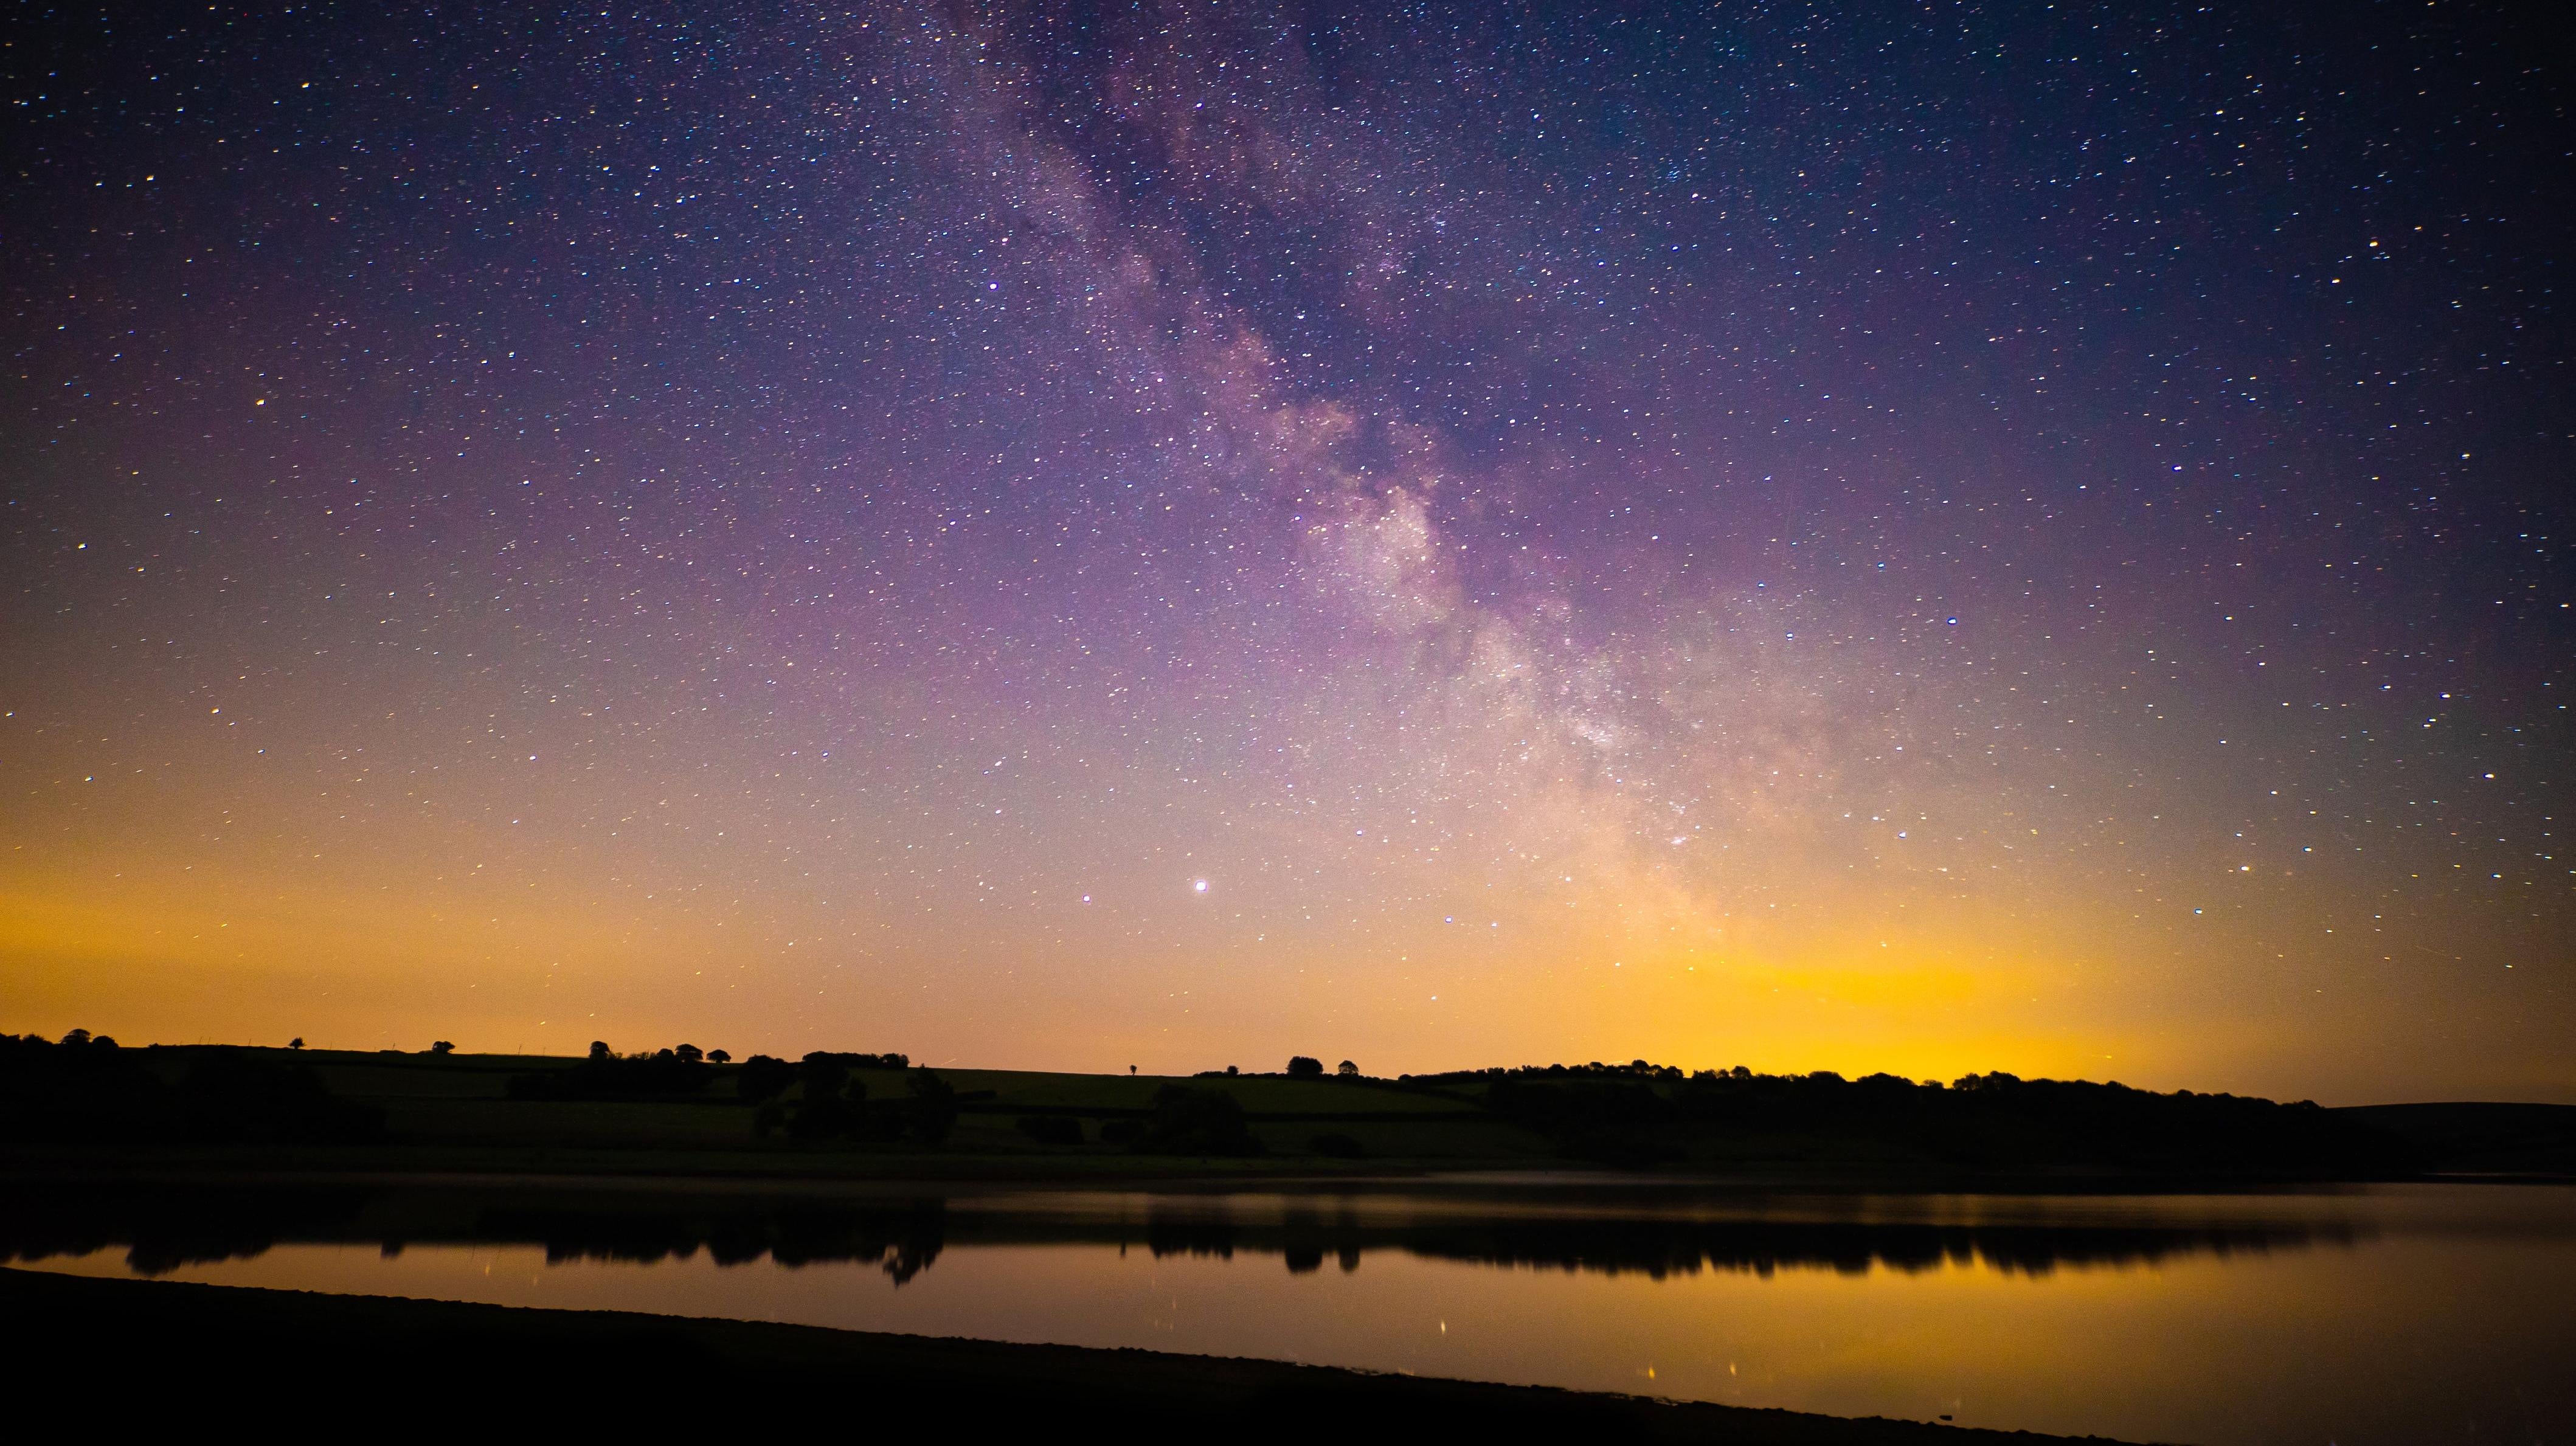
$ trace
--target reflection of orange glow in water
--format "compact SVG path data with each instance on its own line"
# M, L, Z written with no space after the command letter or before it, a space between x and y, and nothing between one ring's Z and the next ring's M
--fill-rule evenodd
M2576 1380L2563 1371L2565 1342L2576 1337L2576 1241L2564 1200L2541 1193L2503 1202L2549 1225L2541 1230L2404 1229L2345 1245L2170 1255L2155 1265L2063 1266L2034 1275L1954 1258L1920 1269L1789 1266L1761 1273L1711 1268L1664 1277L1496 1268L1373 1250L1352 1270L1285 1271L1278 1256L1247 1252L1228 1260L1095 1245L953 1246L899 1289L874 1264L716 1267L703 1256L648 1265L547 1262L539 1247L416 1246L390 1258L371 1246L282 1246L250 1260L184 1267L173 1278L248 1285L786 1321L851 1328L1263 1357L1414 1373L1628 1391L1847 1415L1876 1415L2141 1440L2403 1442L2434 1439L2473 1417L2491 1430L2544 1432L2576 1420ZM104 1253L48 1268L121 1275L122 1262Z

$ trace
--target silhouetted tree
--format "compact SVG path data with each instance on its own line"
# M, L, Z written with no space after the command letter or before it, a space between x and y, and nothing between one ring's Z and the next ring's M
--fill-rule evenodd
M1321 1078L1323 1074L1323 1065L1319 1059L1302 1055L1293 1057L1288 1061L1287 1072L1291 1078Z
M443 1040L433 1042L429 1053L439 1056L445 1056L453 1053L455 1046L452 1042Z
M944 1144L953 1132L958 1112L955 1089L926 1067L908 1077L914 1100L913 1127L916 1137L924 1144L935 1146Z
M1357 1078L1360 1072L1354 1061L1346 1059L1337 1066L1336 1072L1338 1076L1345 1078Z
M594 1040L589 1047L587 1057L592 1060L605 1060L612 1057L612 1052L609 1045L604 1041Z
M704 1053L691 1043L681 1043L675 1050L676 1057L683 1062L693 1064L701 1062L704 1058Z
M288 1047L291 1050L300 1050L305 1047L303 1037L293 1037L289 1042Z
M735 1075L739 1097L748 1102L759 1103L774 1099L798 1079L798 1067L771 1056L756 1054L746 1061Z
M848 1079L848 1069L840 1060L828 1052L817 1051L808 1053L800 1062L798 1079L806 1099L810 1101L838 1096Z
M731 1059L729 1052L723 1049L719 1048L708 1052L707 1059L711 1062L719 1065L729 1063Z
M1197 1155L1246 1155L1262 1153L1261 1141L1250 1131L1240 1104L1229 1091L1165 1084L1154 1095L1155 1115L1137 1143L1138 1148L1155 1153Z

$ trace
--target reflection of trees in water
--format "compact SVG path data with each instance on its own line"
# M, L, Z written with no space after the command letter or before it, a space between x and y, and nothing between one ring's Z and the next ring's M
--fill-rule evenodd
M946 1211L940 1199L863 1207L733 1205L704 1208L588 1208L566 1203L487 1203L466 1197L360 1189L191 1189L182 1191L76 1187L12 1192L0 1200L0 1260L33 1261L126 1246L130 1268L143 1275L165 1274L182 1266L256 1257L279 1243L377 1243L391 1256L412 1242L542 1245L550 1263L589 1261L642 1263L691 1258L703 1249L720 1266L769 1259L790 1267L827 1262L880 1263L897 1285L909 1281L936 1260L945 1245Z
M126 1246L128 1266L138 1275L162 1275L188 1265L257 1257L281 1240L345 1238L369 1192L351 1189L137 1191L112 1186L0 1191L0 1261L36 1261L55 1256L78 1256Z
M1743 1221L1717 1223L1628 1220L1561 1228L1559 1222L1433 1227L1404 1243L1414 1255L1506 1267L1645 1274L1653 1278L1712 1269L1768 1275L1781 1268L1823 1268L1854 1275L1879 1267L1910 1273L1979 1262L2006 1273L2043 1275L2061 1266L2149 1265L2196 1254L2256 1253L2352 1239L2346 1226L2071 1226Z
M1250 1226L1198 1213L1149 1217L1144 1240L1153 1254L1230 1259L1239 1251L1282 1254L1292 1274L1318 1270L1328 1253L1353 1271L1366 1249L1395 1249L1424 1258L1499 1267L1643 1274L1656 1279L1710 1269L1769 1274L1781 1268L1823 1268L1856 1275L1878 1266L1910 1273L1976 1262L2009 1273L2041 1276L2061 1266L2148 1265L2195 1254L2257 1253L2353 1239L2347 1226L1969 1225L1902 1223L1665 1220L1632 1218L1477 1219L1374 1227L1293 1215L1279 1226Z
M1145 1237L1149 1251L1156 1258L1175 1255L1229 1259L1233 1257L1240 1232L1232 1223L1201 1218L1156 1215L1149 1217Z
M934 1263L946 1245L945 1202L934 1199L888 1207L751 1209L717 1214L701 1212L601 1212L563 1208L494 1208L480 1213L475 1229L478 1239L542 1243L550 1265L584 1260L643 1264L692 1257L702 1248L719 1267L751 1263L765 1257L790 1268L819 1263L877 1263L900 1286Z
M393 1189L149 1189L94 1187L19 1190L0 1197L0 1259L31 1260L124 1246L137 1273L160 1274L190 1264L256 1256L278 1242L379 1243L391 1254L408 1242L542 1246L550 1262L648 1263L705 1256L727 1268L767 1259L788 1268L825 1263L875 1264L901 1285L956 1244L1143 1244L1153 1255L1232 1260L1239 1253L1281 1256L1292 1274L1319 1271L1329 1256L1347 1273L1375 1249L1489 1267L1671 1276L1715 1269L1766 1274L1785 1268L1915 1271L1973 1264L2033 1276L2064 1266L2152 1265L2183 1256L2266 1252L2355 1239L2350 1224L1946 1223L1743 1219L1715 1220L1623 1215L1363 1217L1340 1209L1294 1207L1274 1219L1236 1219L1221 1202L1149 1209L1143 1222L950 1205L938 1198L862 1203Z

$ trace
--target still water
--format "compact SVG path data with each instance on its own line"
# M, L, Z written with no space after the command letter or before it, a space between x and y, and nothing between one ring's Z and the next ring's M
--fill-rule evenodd
M1395 1182L1282 1192L907 1190L712 1193L702 1184L460 1181L437 1189L349 1182L232 1190L27 1189L0 1207L0 1254L47 1269L287 1288L784 1321L837 1327L1230 1355L1866 1415L2165 1442L2238 1443L2576 1442L2576 1188L2435 1184L2338 1192L2173 1196L1719 1196L1578 1178Z

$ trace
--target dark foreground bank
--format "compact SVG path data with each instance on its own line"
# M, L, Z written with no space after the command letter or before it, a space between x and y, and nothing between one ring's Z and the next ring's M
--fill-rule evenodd
M746 1429L768 1421L836 1416L884 1429L1062 1429L1084 1421L1129 1432L1186 1425L1240 1440L1315 1433L1347 1440L1418 1434L1426 1439L1687 1441L1745 1446L1898 1446L1902 1443L2039 1442L2070 1439L1874 1419L1856 1420L1552 1389L1382 1375L1274 1362L856 1332L802 1326L64 1276L0 1269L0 1316L23 1325L10 1364L47 1399L82 1402L98 1421L146 1413L214 1422L253 1412L307 1420L526 1425L535 1419L727 1419Z

